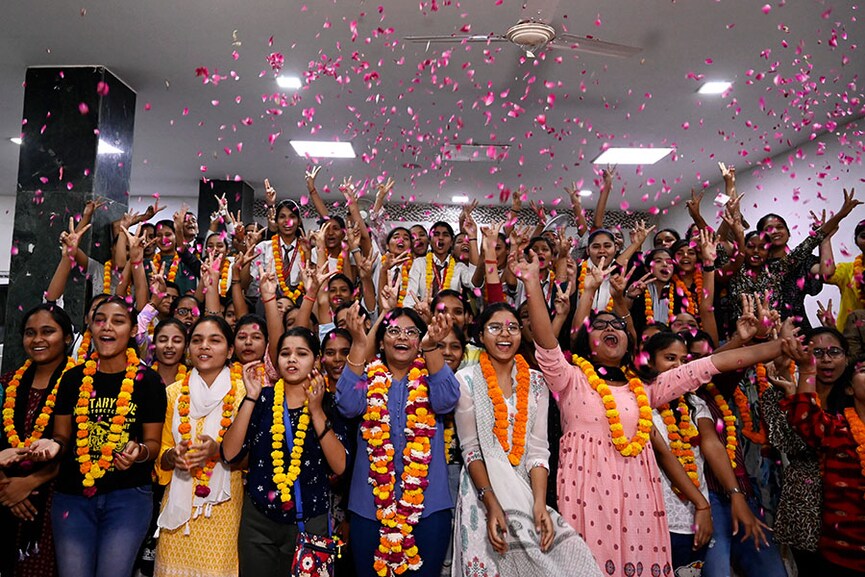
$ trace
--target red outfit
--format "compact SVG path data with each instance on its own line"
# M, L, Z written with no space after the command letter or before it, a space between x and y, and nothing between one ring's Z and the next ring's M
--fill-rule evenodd
M781 405L787 412L788 420L809 446L818 450L821 457L824 499L822 513L822 532L817 548L823 557L834 564L865 573L865 479L856 450L858 445L853 437L849 424L843 415L834 416L822 411L816 393L801 393L783 400Z

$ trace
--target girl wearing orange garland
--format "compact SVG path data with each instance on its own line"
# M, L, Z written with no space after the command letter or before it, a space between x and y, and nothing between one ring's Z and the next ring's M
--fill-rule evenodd
M28 311L22 319L22 344L28 360L16 371L3 377L5 400L3 404L3 432L0 436L0 450L14 454L13 463L5 465L0 475L0 521L8 538L0 540L0 575L51 577L56 574L54 549L49 519L53 486L52 480L57 474L57 463L34 467L26 466L27 452L34 441L52 436L54 422L53 411L56 403L57 385L64 370L75 364L66 354L72 339L72 322L63 309L51 304L41 304Z
M84 363L67 371L60 381L52 438L43 438L33 443L31 454L34 460L61 459L52 512L52 524L60 577L105 577L130 574L140 545L146 535L153 507L151 484L153 461L157 455L166 406L165 389L157 373L141 364L133 348L136 323L135 312L121 297L110 297L94 308L92 320L93 343L96 349Z
M547 441L547 417L549 394L541 374L530 369L523 357L517 354L521 339L521 327L515 310L508 304L498 303L486 307L478 319L474 339L483 349L479 363L461 370L457 376L462 390L455 417L465 463L461 476L454 535L454 574L470 576L558 574L588 576L601 574L591 552L576 532L553 510L546 506L549 448Z
M204 316L192 326L189 350L194 368L167 388L168 405L162 435L162 444L156 470L160 484L168 485L157 523L159 535L154 576L190 575L219 577L237 574L237 528L239 524L243 490L240 468L232 469L218 459L222 439L245 395L240 365L227 367L233 348L230 328L221 317Z
M559 349L541 293L536 262L521 257L512 267L525 284L529 297L529 314L536 343L536 357L551 391L558 393L564 432L560 445L559 502L563 516L585 539L601 568L611 574L627 573L641 564L649 572L669 570L671 557L669 535L654 452L644 450L651 430L651 407L661 405L697 388L719 372L735 370L742 363L750 364L775 358L781 351L781 340L716 355L663 373L649 389L645 388L640 380L621 369L631 366L628 326L630 319L622 290L618 284L614 295L615 311L590 314L588 325L580 328L575 344L579 366L568 365ZM578 312L590 309L594 292L611 269L595 270L585 283L585 290L578 303Z

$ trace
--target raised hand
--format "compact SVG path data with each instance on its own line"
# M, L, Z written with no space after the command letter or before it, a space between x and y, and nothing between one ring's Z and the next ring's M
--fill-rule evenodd
M351 252L360 248L361 240L361 232L357 223L351 220L346 223L345 234L345 238Z
M449 335L453 326L453 319L451 315L440 312L436 312L428 326L428 330L421 344L421 348L426 349L437 345Z
M605 186L611 186L612 182L616 175L617 169L617 165L607 165L607 167L602 170L602 174L603 182Z
M152 205L148 206L144 213L140 218L138 222L145 222L150 220L157 214L161 212L167 208L166 206L160 206L158 197Z
M584 282L584 290L587 292L595 292L602 284L605 279L610 276L617 266L617 265L614 261L609 267L605 267L607 258L602 256L597 267L587 267L587 273Z
M717 257L717 239L713 232L707 228L702 228L699 232L700 253L705 264L713 265Z
M849 194L846 188L843 189L844 201L838 215L842 218L846 217L855 208L864 202L854 198L855 189L851 188Z
M564 317L567 316L570 311L570 299L567 290L561 290L561 283L554 283L554 293L555 295L553 305L556 316Z
M305 179L308 191L310 194L316 191L315 181L318 173L321 169L321 165L317 165L312 167L312 169L305 172Z
M105 205L108 201L100 199L94 199L86 202L84 209L82 212L82 221L90 222L95 211Z
M425 323L429 324L432 320L431 299L431 295L426 295L424 299L415 298L413 307L415 311L422 319Z
M166 262L162 262L158 268L151 271L150 282L149 289L150 287L151 300L155 307L160 304L167 294L167 288L165 276L165 272L167 264Z
M723 162L718 161L718 165L725 183L730 184L735 184L735 167L732 165L728 166Z
M309 411L311 415L319 415L323 414L323 400L326 389L324 376L314 367L308 378L310 384L304 389L307 398Z
M737 333L740 339L744 342L748 342L759 334L761 326L757 315L762 313L762 304L758 304L759 300L755 295L742 293L741 300L742 313L736 323ZM765 332L768 334L768 327Z
M704 191L696 191L693 187L691 190L691 198L685 202L690 216L691 216L692 220L697 220L700 216L700 209L702 200L704 196Z
M399 286L401 282L401 275L394 275L393 281L385 282L380 288L378 305L379 303L380 314L384 314L394 309L398 304L399 290Z
M564 258L569 255L573 246L571 237L567 236L564 226L557 228L556 245L556 253L559 258Z
M383 203L387 198L395 183L392 178L388 178L385 182L378 184L377 188L376 201L377 204Z
M650 234L656 229L657 225L653 225L647 228L644 220L638 220L632 231L632 242L637 244L638 247L641 247Z
M832 300L831 297L825 307L820 300L817 301L818 309L817 316L823 327L832 328L836 328L837 321L833 311Z
M534 200L530 201L530 206L532 210L536 215L541 226L546 224L547 220L545 210L543 204L540 203L540 200L537 204Z
M259 287L262 301L267 301L276 296L277 286L277 282L275 272L272 270L265 270L264 266L259 266Z
M360 314L360 305L359 301L355 301L348 310L346 317L346 328L351 335L353 344L355 343L367 341L367 336L364 317Z
M273 230L277 229L276 214L275 206L269 206L267 210L267 214L266 216L268 224L268 230Z
M370 251L369 255L363 255L358 253L356 260L356 264L360 278L369 279L371 280L374 267L377 256L374 252Z
M827 220L826 213L826 209L822 209L822 214L818 216L813 210L809 210L809 216L812 221L811 225L811 229L815 231L822 227Z
M258 399L265 383L264 381L265 377L263 369L264 364L260 361L254 361L243 365L242 374L246 395L252 399Z
M269 179L266 178L264 181L265 193L265 202L268 207L275 207L276 203L277 195L276 191L271 185Z
M531 250L528 258L522 250L514 254L509 255L509 261L508 265L512 273L519 279L525 279L533 277L540 278L539 265L535 252Z
M576 182L572 182L571 187L565 186L564 189L570 198L575 214L582 210L581 203L581 198L579 193L579 189Z
M79 230L76 230L73 217L70 217L69 222L69 230L62 233L60 239L66 248L66 253L68 257L74 260L81 238L92 225L88 224Z
M400 267L406 263L411 259L411 251L407 249L407 250L400 254L395 256L390 253L385 254L382 261L382 267L384 271L389 271L395 267Z

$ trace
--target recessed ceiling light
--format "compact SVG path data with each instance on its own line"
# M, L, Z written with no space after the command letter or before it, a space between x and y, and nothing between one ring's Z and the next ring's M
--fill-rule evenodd
M706 81L698 90L699 94L715 95L724 93L732 87L732 82L724 81Z
M350 142L323 141L309 141L293 140L289 142L298 155L302 157L317 158L355 158L356 154Z
M107 142L103 140L98 140L97 154L104 155L110 155L123 154L123 150L119 148L114 146Z
M631 165L650 165L656 163L671 153L673 148L609 148L596 158L592 164Z
M13 137L9 138L9 141L17 145L21 145L22 143L22 138L18 137Z
M469 197L465 195L456 195L452 196L452 203L462 204L466 203L469 201Z
M584 189L579 191L579 196L583 197L587 197L592 195L594 191L586 189Z
M280 88L296 90L302 87L302 83L300 77L292 76L281 75L276 78L277 83Z

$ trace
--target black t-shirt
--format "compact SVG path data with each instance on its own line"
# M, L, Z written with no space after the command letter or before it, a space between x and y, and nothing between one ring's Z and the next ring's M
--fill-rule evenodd
M135 380L129 412L126 417L117 451L122 449L128 441L143 441L143 423L164 423L167 402L165 388L158 373L149 368L142 368ZM74 409L77 403L83 376L84 366L80 365L69 370L61 380L55 411L57 415L73 415L71 440L62 461L56 490L63 493L78 495L83 494L83 478L76 457L77 426L75 422ZM95 462L98 458L101 446L107 437L111 420L116 414L116 402L126 371L117 373L96 373L93 377L93 387L95 395L90 401L88 424L91 459ZM97 493L104 493L151 484L152 461L134 464L126 471L116 471L113 465L96 482Z

